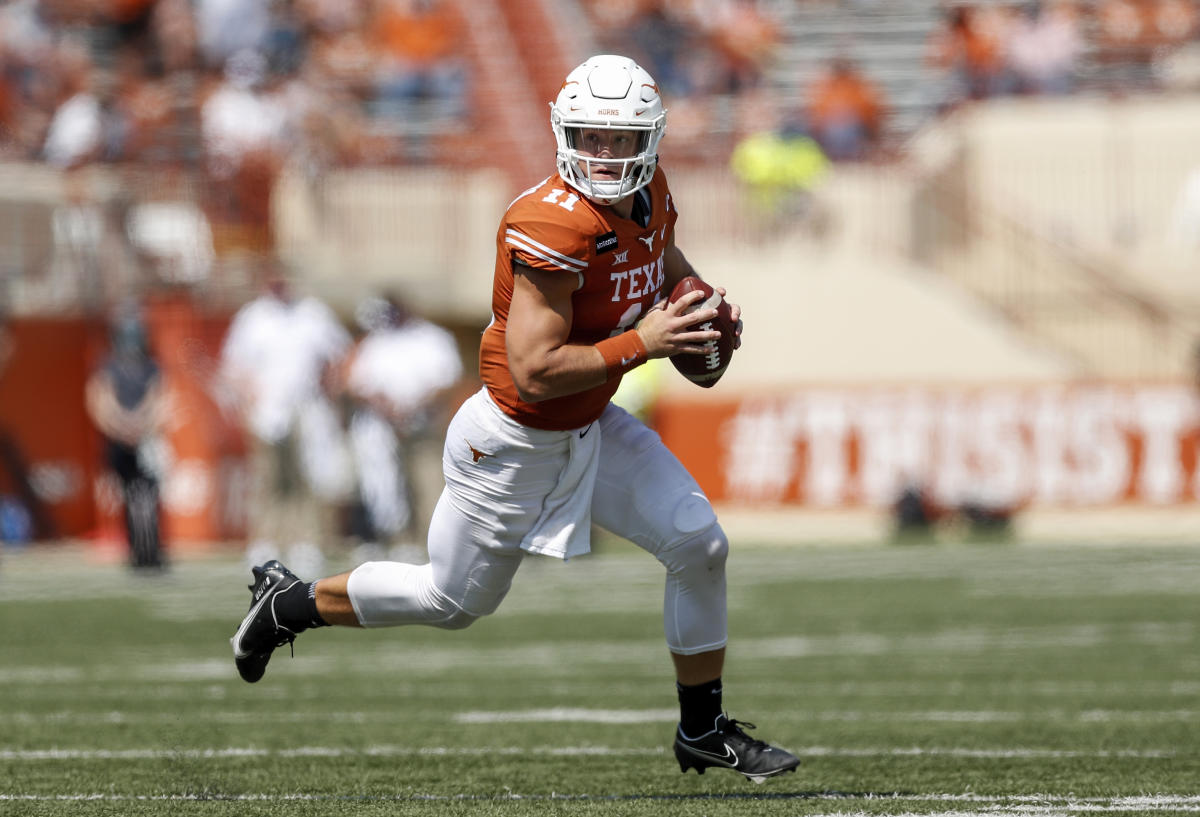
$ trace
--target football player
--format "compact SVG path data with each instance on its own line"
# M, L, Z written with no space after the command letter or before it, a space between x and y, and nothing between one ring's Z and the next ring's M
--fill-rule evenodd
M498 228L491 321L481 340L480 373L485 387L464 403L448 427L443 460L445 486L428 529L428 565L370 561L345 574L304 582L275 560L253 569L252 606L232 639L237 669L249 683L261 679L272 652L307 628L329 625L376 627L413 624L459 629L498 609L526 553L567 558L588 552L592 523L630 540L657 558L666 571L664 619L666 642L674 663L681 715L673 747L682 770L728 767L758 782L798 767L797 757L746 734L753 725L727 717L722 704L722 674L727 636L725 563L729 542L698 483L647 426L610 402L623 374L653 358L704 353L720 332L688 328L716 316L715 308L682 314L701 297L697 291L669 304L665 296L681 278L697 274L675 242L676 205L656 156L667 115L653 78L631 59L605 54L590 58L568 75L550 111L559 171L522 193L510 204ZM740 333L740 308L730 305Z

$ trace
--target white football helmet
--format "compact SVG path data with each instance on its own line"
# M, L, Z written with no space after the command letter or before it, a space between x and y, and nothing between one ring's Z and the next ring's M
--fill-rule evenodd
M613 55L598 55L590 58L568 74L556 99L551 105L551 124L557 143L557 169L562 179L592 201L605 205L617 202L649 184L656 170L658 144L665 131L666 112L653 77L630 58ZM579 155L577 137L582 129L632 130L642 134L636 154L629 158L605 159ZM593 179L593 168L604 167L616 173L617 179Z

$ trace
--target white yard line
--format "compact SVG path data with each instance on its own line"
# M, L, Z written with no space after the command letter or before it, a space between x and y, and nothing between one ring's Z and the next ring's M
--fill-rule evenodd
M1001 814L1014 815L1024 814L1035 815L1129 811L1200 812L1200 799L1191 795L1169 795L1104 798L1083 798L1046 795L994 796L951 794L908 795L883 793L859 795L836 792L791 794L783 791L778 798L809 802L858 804L886 802L895 803L972 805L983 807L979 810L956 808L950 811L887 811L893 817L960 817ZM742 795L682 794L647 795L597 794L524 794L511 792L493 795L408 793L393 795L333 795L286 793L124 795L105 793L55 794L0 794L0 802L146 801L320 802L503 801L579 801L583 802L725 800L745 799ZM844 817L869 814L863 811L827 811L813 817Z
M1138 726L1200 722L1200 710L1123 710L1095 709L1068 711L1053 709L1031 710L794 710L778 713L775 721L790 723L1001 723L1050 722L1066 724L1116 723ZM674 708L648 709L591 709L567 707L528 710L466 711L447 716L452 722L474 725L517 723L589 723L609 725L656 723L672 723L678 720L678 710ZM99 711L59 710L38 713L20 712L0 712L0 723L22 726L160 724L178 723L183 716L177 712L150 712L120 709ZM274 721L289 723L311 722L356 724L371 723L395 723L412 721L413 713L398 709L311 712L281 712L270 715ZM204 716L205 721L227 724L250 723L260 711L207 709Z
M903 711L849 710L788 711L785 718L790 722L889 722L912 723L937 722L962 723L1016 723L1030 721L1076 722L1081 723L1114 722L1141 724L1175 723L1200 719L1200 710L1169 710L1161 711L1092 709L1073 712L1054 709L1024 711L990 710L925 710ZM566 722L612 724L654 722L673 722L679 718L676 709L628 710L560 708L507 711L471 711L459 713L452 718L457 722L472 724L503 723L543 723Z
M1188 678L1148 680L1133 682L1009 680L997 681L919 680L855 680L833 681L773 680L754 683L754 692L766 695L786 694L804 697L823 696L845 698L907 698L934 697L940 700L970 696L998 696L1028 700L1035 697L1063 698L1084 695L1120 697L1186 697L1193 700L1200 692L1200 681ZM20 699L61 698L64 693L56 684L80 684L80 688L68 694L74 700L127 699L129 689L95 684L95 670L66 665L16 665L0 667L0 684L9 685L4 694L8 700ZM233 679L230 661L213 659L209 661L162 664L146 677L120 679L128 683L144 683L136 692L137 699L195 699L200 694L210 701L230 697L230 688L219 682ZM582 693L590 689L609 690L613 686L608 681L591 684L586 680L572 681L572 688ZM204 690L198 690L196 682L212 681ZM631 688L639 687L640 682L627 681ZM414 680L408 683L415 688L420 683ZM313 656L314 660L324 662L324 657Z
M667 753L664 747L550 746L468 747L417 747L390 745L372 745L357 748L310 746L287 749L272 749L253 747L224 747L201 749L132 748L126 749L0 749L0 761L19 762L56 761L191 759L239 759L249 757L347 757L531 755L536 756L655 756ZM853 748L816 746L799 749L794 754L803 757L918 757L927 756L988 759L1124 758L1131 759L1168 759L1177 756L1173 750L1063 750L1028 748L904 747L871 747Z

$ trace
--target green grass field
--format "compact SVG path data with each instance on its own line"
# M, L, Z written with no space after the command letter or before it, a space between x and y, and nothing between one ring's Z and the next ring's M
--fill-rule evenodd
M0 574L0 815L443 815L1162 814L1200 811L1200 547L881 546L736 548L730 560L730 643L724 697L731 716L760 724L756 735L791 749L804 760L798 773L757 786L727 771L681 775L669 748L676 712L669 660L660 637L661 569L631 546L607 545L600 553L566 563L528 558L501 612L462 632L417 629L312 631L276 654L262 683L247 686L236 677L227 641L248 604L247 574L235 555L180 561L165 578L136 577L118 565L90 563L85 552L43 547L2 555Z

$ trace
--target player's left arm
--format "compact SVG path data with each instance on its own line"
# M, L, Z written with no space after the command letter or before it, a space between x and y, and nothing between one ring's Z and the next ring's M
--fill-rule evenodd
M673 229L664 251L664 265L665 281L663 291L664 295L669 294L680 280L689 276L701 277L687 259L675 241ZM731 311L731 316L736 328L734 343L735 349L740 347L742 330L741 309L740 305L730 302L726 299ZM714 289L725 299L726 291L724 287L713 285Z

